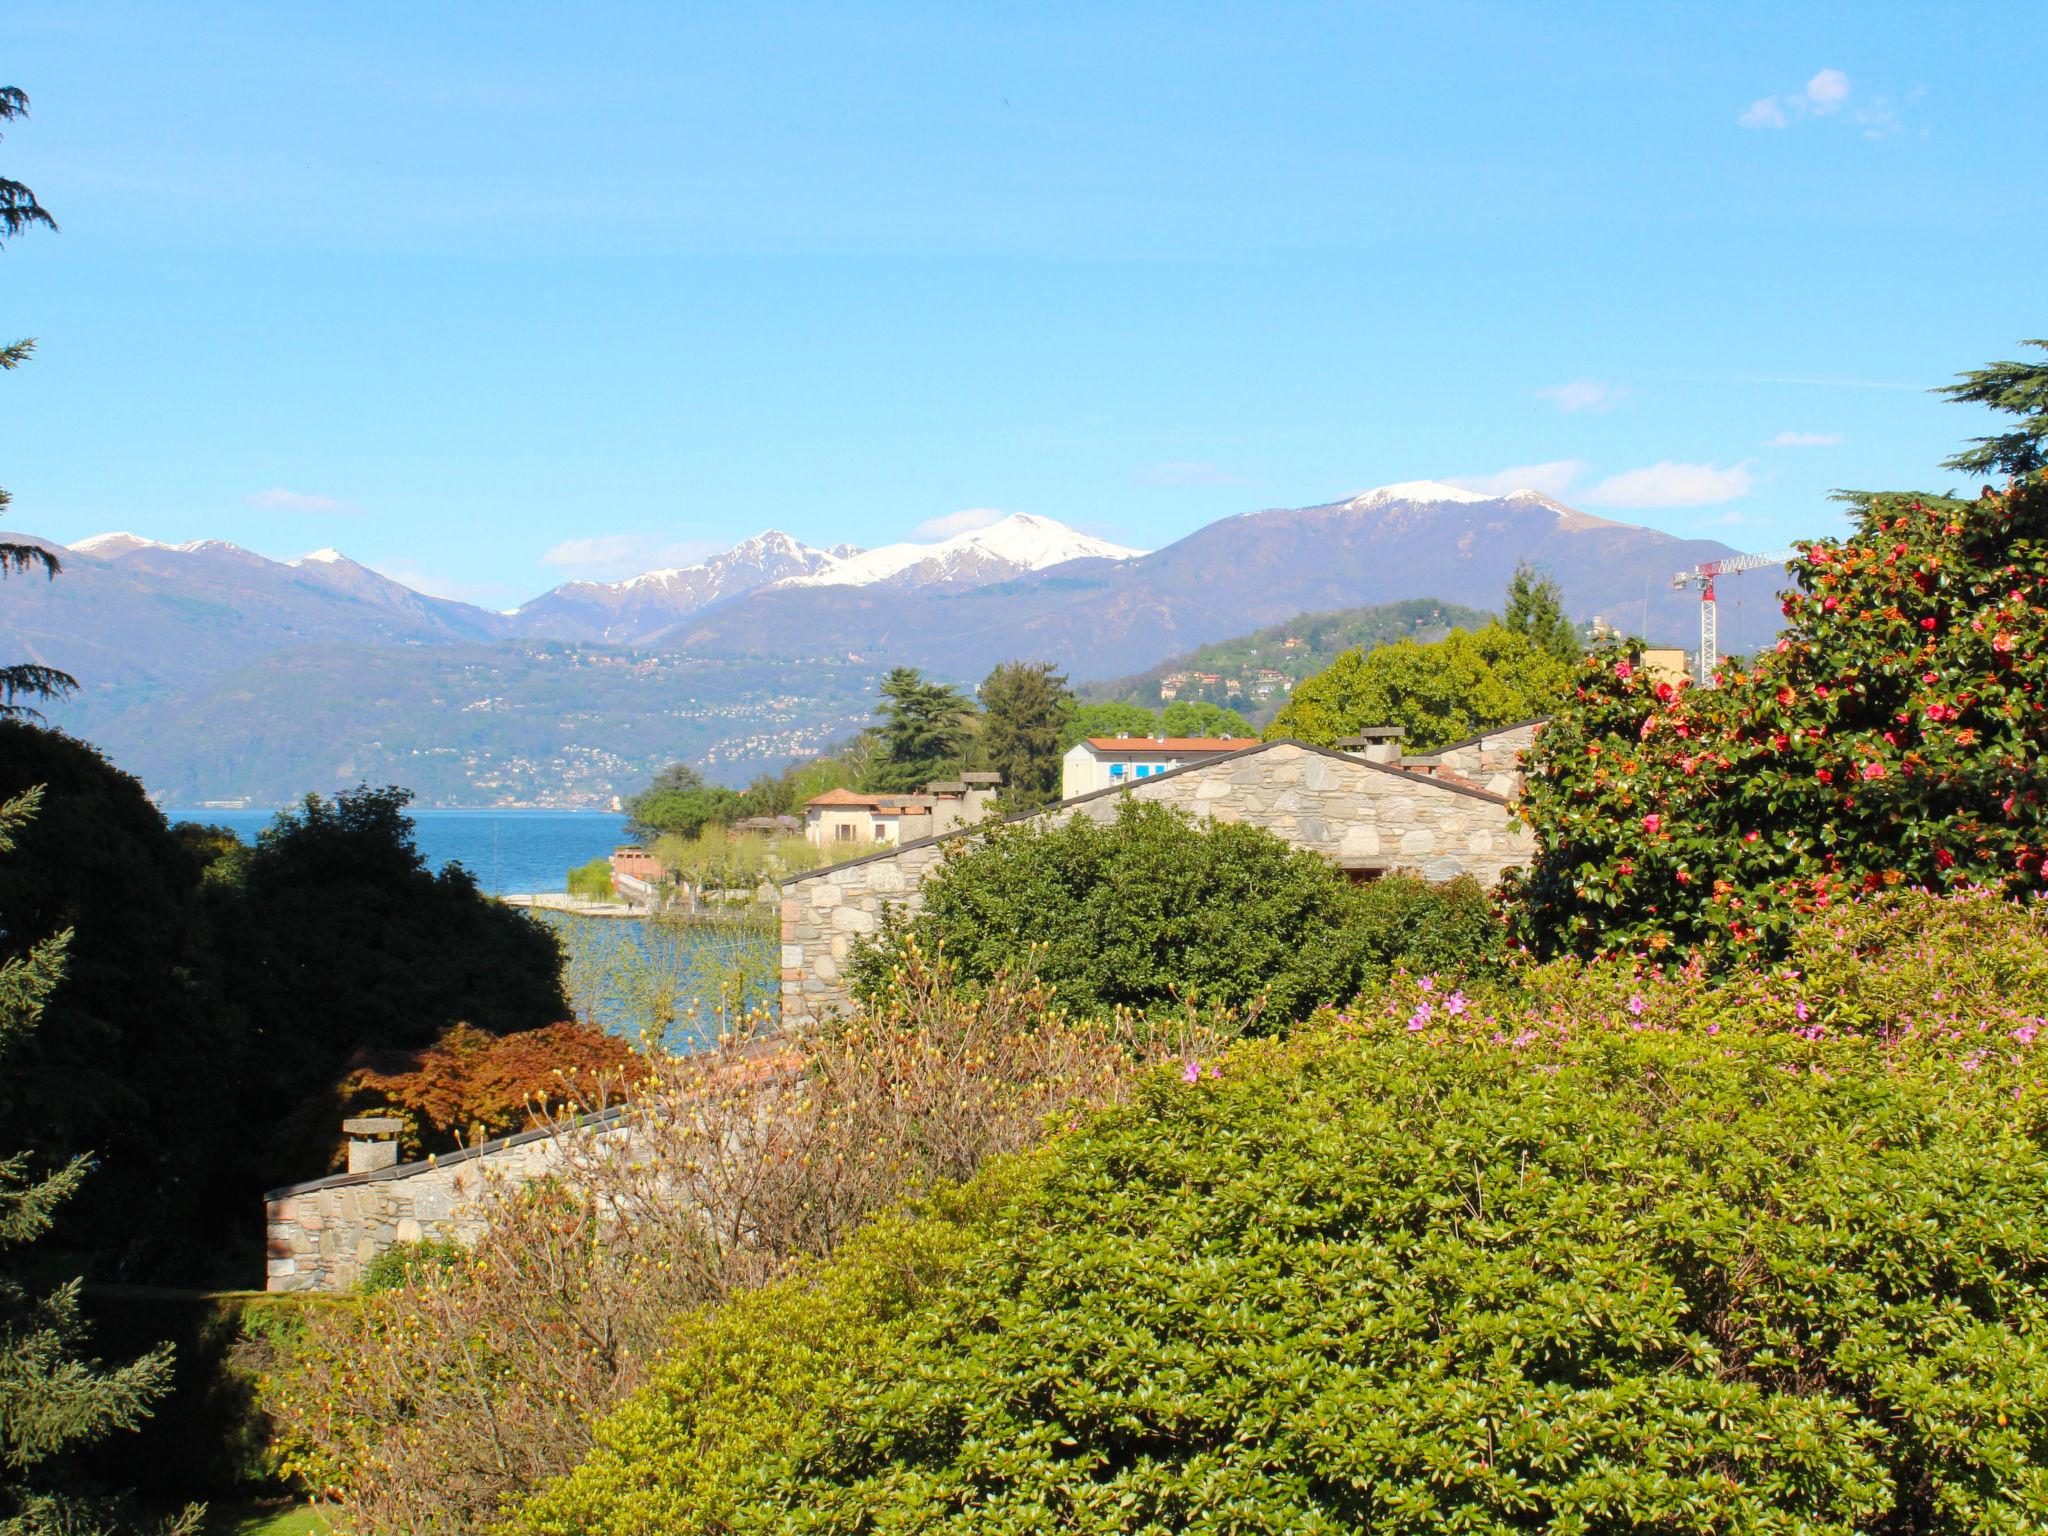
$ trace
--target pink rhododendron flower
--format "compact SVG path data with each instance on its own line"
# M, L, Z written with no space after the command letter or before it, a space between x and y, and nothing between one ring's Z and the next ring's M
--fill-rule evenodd
M1639 1017L1644 1013L1646 1005L1640 994L1634 994L1628 999L1627 1006L1630 1013Z
M1199 1080L1201 1073L1200 1063L1191 1057L1186 1063L1182 1076L1184 1082L1191 1084L1195 1083Z
M1445 1001L1446 1013L1453 1017L1463 1016L1467 1011L1468 1002L1461 990L1452 992Z

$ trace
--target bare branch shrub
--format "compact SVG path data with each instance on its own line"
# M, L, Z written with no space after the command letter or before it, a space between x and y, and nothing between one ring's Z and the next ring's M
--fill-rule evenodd
M474 1250L452 1262L418 1265L404 1286L324 1311L271 1389L286 1468L340 1507L341 1522L358 1536L426 1536L488 1529L522 1493L571 1468L590 1446L590 1420L640 1384L679 1311L773 1279L807 1257L827 1254L870 1213L944 1182L966 1179L985 1159L1029 1145L1088 1109L1122 1100L1137 1077L1165 1058L1213 1055L1241 1024L1232 1014L1185 1009L1177 1020L1070 1019L1028 975L958 988L945 965L911 953L879 1006L795 1046L774 1037L756 1015L695 1056L656 1058L622 1118L597 1128L559 1119L555 1173L542 1185L488 1188L489 1228Z

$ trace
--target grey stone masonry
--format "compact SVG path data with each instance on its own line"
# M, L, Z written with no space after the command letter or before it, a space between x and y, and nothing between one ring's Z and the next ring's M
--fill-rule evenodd
M1057 822L1076 815L1111 820L1124 796L1180 806L1198 817L1257 825L1293 844L1318 852L1344 868L1365 872L1412 871L1435 881L1469 874L1490 885L1507 869L1528 864L1534 843L1527 828L1511 816L1504 795L1293 741L1259 744L1121 787L1071 799L1037 814ZM885 905L915 913L921 881L942 861L948 843L975 835L966 829L789 879L782 884L781 1024L786 1031L816 1026L830 1011L851 1009L846 965L858 940L879 930Z
M1407 765L1425 771L1440 768L1486 790L1510 799L1519 794L1522 786L1521 756L1533 743L1545 720L1540 718L1504 727L1457 742L1426 754L1413 754L1406 758Z
M265 1196L268 1291L332 1291L353 1288L368 1263L392 1245L430 1240L471 1244L481 1234L485 1217L479 1198L490 1180L522 1184L547 1173L561 1158L560 1132L550 1128L523 1133L420 1162L342 1174L275 1190ZM617 1109L571 1121L567 1134L612 1137L630 1134Z

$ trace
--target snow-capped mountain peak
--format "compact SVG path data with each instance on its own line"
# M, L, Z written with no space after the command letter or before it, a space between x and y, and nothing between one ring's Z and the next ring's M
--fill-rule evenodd
M1393 503L1433 504L1440 503L1466 504L1495 499L1482 494L1437 481L1419 480L1385 485L1353 495L1345 504L1355 510Z
M295 567L301 567L312 564L354 563L338 550L331 547L327 547L310 552L288 563Z
M849 555L816 572L787 579L782 586L908 584L955 581L991 582L1085 558L1130 559L1144 553L1079 532L1058 521L1026 513L1012 513L992 524L931 543L903 542Z
M166 548L170 546L127 532L108 532L82 539L65 546L69 552L104 558L113 558L142 548Z

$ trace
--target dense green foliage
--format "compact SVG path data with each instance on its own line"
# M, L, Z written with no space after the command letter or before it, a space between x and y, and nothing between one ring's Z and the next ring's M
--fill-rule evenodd
M661 770L647 788L628 798L624 804L629 819L627 832L636 839L648 843L665 834L694 837L708 824L732 820L738 814L741 797L736 791L708 784L697 770L684 762L672 762Z
M1528 639L1548 654L1565 663L1576 662L1586 649L1579 632L1564 611L1561 590L1554 579L1542 575L1525 560L1519 563L1510 581L1501 619L1501 626Z
M1048 663L1008 662L994 668L978 690L981 714L974 757L978 767L1002 774L1001 797L1006 806L1025 810L1058 798L1061 773L1061 734L1065 711L1073 699L1066 678Z
M1573 669L1536 640L1496 623L1475 631L1454 630L1441 641L1426 644L1403 640L1368 651L1351 650L1337 657L1326 670L1300 684L1264 733L1269 740L1290 738L1326 746L1370 726L1405 726L1407 750L1421 752L1495 728L1547 714L1571 688Z
M1400 877L1358 889L1324 859L1246 824L1199 821L1159 804L1126 800L1109 823L1078 815L1054 827L1027 821L998 827L977 844L953 844L942 867L924 881L919 913L907 923L892 917L877 941L856 952L855 987L863 997L877 996L913 941L926 955L942 951L967 981L983 981L1028 961L1063 1003L1080 1012L1156 1008L1184 995L1239 1009L1259 1008L1267 1028L1302 1016L1316 1004L1348 997L1403 962L1478 968L1493 962L1500 940L1485 894L1470 880L1439 887Z
M566 888L569 895L587 901L604 902L613 900L616 895L609 858L600 857L568 870L566 878Z
M954 777L961 769L971 736L974 705L951 685L927 679L914 667L897 667L887 674L881 685L879 749L868 765L863 787L871 792L902 793L921 791L929 781Z
M2002 433L1974 440L1974 445L1946 461L1944 467L1971 474L2018 480L2039 480L2048 466L2048 363L2007 360L1964 373L1959 381L1936 392L1961 403L1981 404L2021 418L2015 426ZM2048 353L2048 340L2034 339L2022 344Z
M27 1282L25 1248L48 1234L58 1210L88 1177L89 1163L82 1155L54 1162L24 1136L36 1117L34 1101L16 1072L18 1054L42 1027L45 1008L65 975L69 934L58 933L0 961L0 1529L26 1536L90 1520L88 1509L65 1484L69 1456L114 1432L132 1429L163 1393L170 1368L170 1350L158 1347L121 1367L105 1370L80 1352L86 1340L76 1279L37 1295ZM42 794L34 790L0 801L0 854L17 854L17 834L34 819Z
M415 849L403 791L361 789L283 813L252 850L217 829L170 829L137 782L80 741L21 721L0 721L0 798L45 786L41 813L19 833L17 856L0 863L0 960L23 958L59 934L69 933L69 972L49 997L44 1024L21 1050L12 1076L37 1107L19 1130L52 1163L90 1152L98 1169L63 1215L58 1240L89 1255L96 1278L235 1282L253 1279L257 1260L255 1190L322 1171L338 1134L337 1085L350 1058L366 1047L422 1047L462 1021L494 1034L541 1027L568 1016L552 932L484 897L459 867L430 872Z
M1713 988L1698 973L1565 964L1534 973L1519 996L1418 981L1303 1032L1160 1075L1138 1096L1012 1170L996 1212L932 1234L904 1263L836 1270L692 1319L670 1370L600 1429L598 1454L534 1505L526 1528L553 1536L790 1531L1720 1532L2019 1532L2048 1524L2048 1173L2035 1035L2048 1004L2048 939L2039 916L1992 901L1919 898L1818 923L1796 965ZM888 1286L906 1273L922 1286L913 1306L897 1305Z
M2025 487L1968 504L1878 495L1858 507L1849 539L1815 542L1789 565L1798 589L1785 597L1786 630L1779 644L1708 691L1649 682L1630 648L1608 648L1584 663L1572 694L1533 747L1526 805L1540 848L1522 892L1523 929L1534 945L1586 954L1624 947L1698 949L1717 956L1780 949L1810 917L1858 893L1906 884L1942 888L1983 883L2017 894L2048 888L2048 712L2048 489Z
M1213 673L1224 680L1235 679L1251 691L1260 670L1275 670L1292 686L1326 668L1336 656L1353 649L1370 649L1402 639L1429 641L1440 638L1453 627L1479 628L1490 620L1486 612L1428 597L1347 609L1300 614L1280 624L1195 648L1131 676L1082 686L1083 697L1093 702L1120 701L1151 707L1159 703L1161 679L1175 673ZM1227 682L1211 685L1189 679L1174 702L1210 703L1248 710L1255 718L1285 699L1282 691L1262 700L1229 693Z

